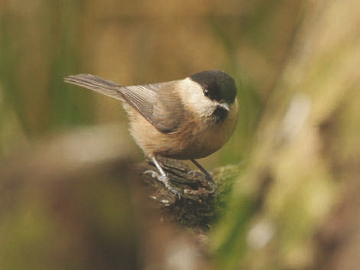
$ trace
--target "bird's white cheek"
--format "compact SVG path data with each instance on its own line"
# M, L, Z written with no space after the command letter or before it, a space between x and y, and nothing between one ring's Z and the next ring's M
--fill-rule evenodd
M203 91L200 85L196 83L189 78L179 81L179 86L178 84L180 96L186 109L190 110L200 116L210 114L213 106L212 102L208 98L204 96Z
M203 95L202 91L200 95L195 94L191 94L190 97L188 105L189 109L195 113L200 117L207 117L211 116L214 111L216 107L216 103L215 103Z

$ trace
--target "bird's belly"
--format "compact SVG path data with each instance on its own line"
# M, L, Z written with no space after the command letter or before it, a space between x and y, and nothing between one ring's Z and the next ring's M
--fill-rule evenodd
M210 155L220 149L226 141L223 133L218 132L218 130L210 129L204 131L198 130L199 131L194 130L185 136L184 135L184 139L180 142L174 138L173 145L176 146L161 155L171 158L180 159L196 159L205 157Z
M202 129L198 127L194 128L184 128L172 133L161 133L146 121L145 121L140 124L137 122L131 126L131 132L135 140L147 156L160 156L177 159L196 159L205 157L220 149L228 139L230 134L228 135L224 132L218 132L223 131L222 127L216 126L206 129Z
M205 157L219 150L228 140L234 131L237 121L237 111L238 105L236 99L226 121L219 123L212 123L205 119L198 119L186 121L187 125L180 126L177 130L169 133L163 133L158 130L142 116L129 106L125 108L129 115L130 123L130 132L139 147L143 150L144 154L150 157L156 156L160 156L177 159L196 159Z

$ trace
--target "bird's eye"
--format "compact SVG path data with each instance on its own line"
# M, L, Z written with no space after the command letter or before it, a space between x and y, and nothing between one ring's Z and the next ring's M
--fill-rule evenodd
M205 96L208 96L209 94L209 90L206 88L205 87L204 91L203 91Z

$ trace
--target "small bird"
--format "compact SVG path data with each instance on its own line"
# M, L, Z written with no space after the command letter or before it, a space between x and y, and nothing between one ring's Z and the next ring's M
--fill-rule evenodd
M143 151L145 155L149 157L157 168L158 172L153 172L153 176L165 185L167 189L181 198L181 192L170 184L170 180L157 160L159 156L172 159L191 160L205 175L211 187L215 187L212 177L195 159L203 158L217 151L226 143L234 131L238 116L238 104L236 96L236 86L232 77L223 71L215 70L207 70L189 76L184 79L149 84L129 86L123 86L90 74L82 74L65 77L65 82L81 86L113 98L120 100L129 118L130 132L135 141Z

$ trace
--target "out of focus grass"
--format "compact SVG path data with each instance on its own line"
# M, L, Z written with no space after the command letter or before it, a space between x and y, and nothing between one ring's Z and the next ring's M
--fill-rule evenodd
M279 19L291 25L295 23L288 13L297 14L296 5L281 6L281 1L274 2L278 9L260 2L251 4L245 2L234 4L212 1L205 8L201 2L184 3L180 1L167 5L145 1L140 2L86 1L47 1L41 0L34 3L23 1L7 1L0 6L1 17L0 66L1 119L0 130L0 153L4 154L44 136L79 125L112 122L124 122L126 118L117 102L99 96L81 89L64 84L63 76L80 72L94 73L124 84L135 84L176 79L204 69L223 69L235 77L239 88L240 111L239 116L239 126L234 137L228 145L218 156L226 163L230 162L234 163L243 158L257 122L262 104L266 98L266 93L280 68L280 64L286 53L286 44L291 36L291 29L284 29L278 34Z
M317 243L314 236L323 226L344 189L340 183L356 185L359 143L359 106L358 39L356 35L360 17L354 0L338 1L219 1L181 0L167 2L150 0L135 1L91 0L45 1L11 0L0 2L0 158L7 156L49 136L67 132L78 127L114 123L127 127L127 118L118 102L63 82L65 76L78 73L92 73L125 85L174 80L205 69L221 69L232 75L237 83L240 108L238 125L234 135L223 149L206 160L209 168L229 164L241 164L241 172L231 189L228 208L210 236L213 254L220 269L297 269L315 269ZM23 230L22 224L29 221L21 215L11 218L12 231ZM50 220L39 220L31 228L36 235ZM257 242L265 231L270 238L263 246ZM117 211L118 205L112 201L103 208ZM297 104L296 113L286 120L292 104ZM47 211L46 207L34 212L35 218ZM29 208L37 204L35 199L29 203ZM45 235L52 232L44 230L40 233ZM328 246L323 249L325 259ZM106 197L104 190L100 201ZM297 121L301 122L296 130Z
M2 60L0 65L2 118L0 129L1 138L0 153L7 152L28 142L45 135L70 126L89 123L93 115L93 111L90 107L91 101L89 97L64 86L63 77L78 70L80 54L80 19L78 15L81 11L80 1L54 1L50 2L44 1L39 1L35 4L24 1L8 1L0 7L1 17L1 29L0 56Z

